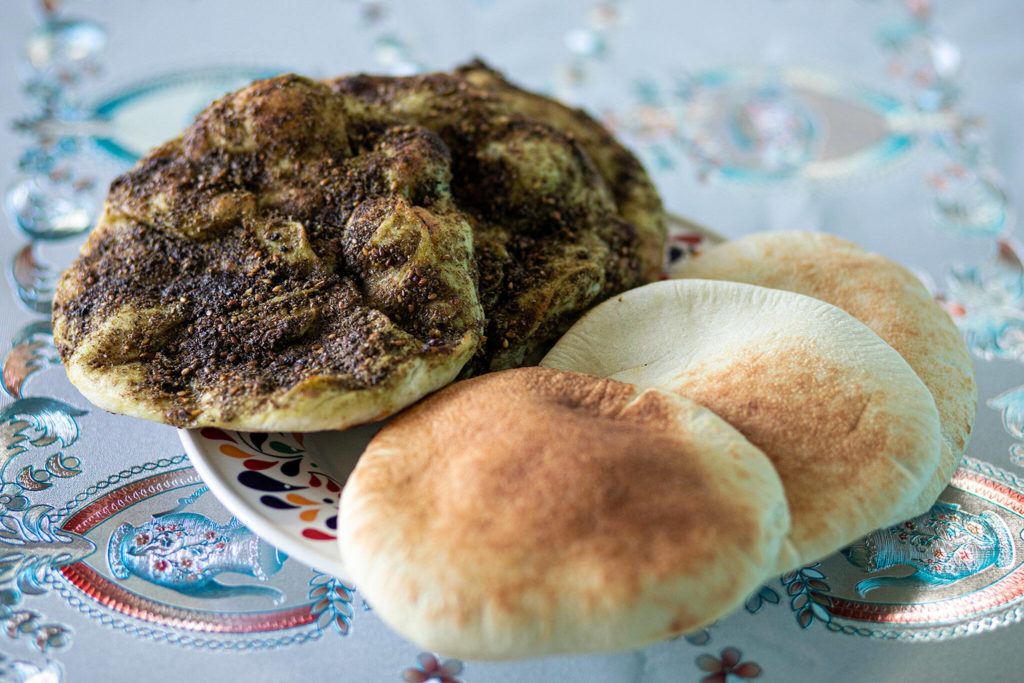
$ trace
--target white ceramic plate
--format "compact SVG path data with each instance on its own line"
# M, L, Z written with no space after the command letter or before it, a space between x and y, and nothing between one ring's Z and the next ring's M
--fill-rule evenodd
M180 438L196 469L211 491L238 520L294 559L321 571L347 579L338 549L336 528L338 499L342 488L364 448L383 422L343 431L301 434L236 432L210 428L179 431ZM680 258L704 244L721 242L722 238L704 227L678 217L672 217L668 248L670 260Z
M339 432L323 432L302 434L237 432L211 428L178 431L180 438L195 468L211 491L238 520L292 558L323 572L347 579L337 546L336 522L339 493L366 445L384 423L377 423Z

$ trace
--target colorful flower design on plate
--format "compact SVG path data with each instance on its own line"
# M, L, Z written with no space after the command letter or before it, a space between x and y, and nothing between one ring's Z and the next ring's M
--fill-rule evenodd
M289 433L249 433L215 429L179 430L179 435L196 468L213 493L243 524L295 560L335 576L347 576L337 546L337 508L341 490L367 444L380 428L381 422L337 432Z
M206 428L199 431L202 437L209 440L226 442L217 447L220 453L231 458L241 460L244 470L237 475L238 481L246 487L263 493L259 498L261 505L278 510L293 510L299 519L306 524L301 531L302 537L315 541L332 541L336 539L337 507L342 485L326 473L317 470L314 462L306 457L303 434L228 433L220 429Z

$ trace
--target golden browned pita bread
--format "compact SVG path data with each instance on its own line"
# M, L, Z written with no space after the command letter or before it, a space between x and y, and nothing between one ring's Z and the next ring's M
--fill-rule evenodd
M632 290L597 306L568 331L541 364L679 393L705 406L731 424L768 455L784 483L793 526L776 568L783 571L822 557L878 527L898 522L923 511L931 504L928 488L940 466L941 446L938 417L931 395L902 357L863 324L835 306L802 295L738 283L701 280L668 280Z
M796 231L753 234L712 248L694 258L681 261L672 274L678 277L736 281L799 293L834 304L860 320L903 356L932 394L939 414L944 444L942 463L923 496L935 499L944 489L964 454L976 414L977 392L970 354L955 324L916 277L900 265L880 255L867 252L852 242L828 234Z
M710 411L676 395L583 375L536 367L492 374L453 384L395 418L370 443L343 491L338 525L342 557L354 580L383 620L424 648L468 658L495 659L632 648L704 625L735 608L773 569L789 524L782 487L767 457Z

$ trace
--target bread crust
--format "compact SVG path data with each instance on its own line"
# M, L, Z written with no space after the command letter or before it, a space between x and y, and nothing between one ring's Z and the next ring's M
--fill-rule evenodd
M723 421L691 401L657 390L639 391L629 384L543 368L522 368L457 382L396 417L372 440L342 492L338 535L345 565L378 614L395 629L426 648L469 658L497 659L634 648L705 625L738 606L771 571L789 524L782 487L767 457Z
M902 266L881 255L868 252L854 243L829 234L800 231L782 231L753 234L709 249L696 258L682 260L671 274L675 277L737 281L808 295L841 308L868 326L903 357L933 395L941 423L943 443L942 462L922 496L924 500L933 502L947 485L966 451L976 414L977 391L972 360L963 337L952 320L916 276Z
M799 294L732 282L680 278L651 284L619 295L590 311L557 343L541 365L580 372L678 393L708 408L742 433L771 459L784 485L793 525L776 568L780 572L816 561L872 530L913 517L932 504L930 488L943 459L940 425L932 395L902 357L862 323L833 305Z

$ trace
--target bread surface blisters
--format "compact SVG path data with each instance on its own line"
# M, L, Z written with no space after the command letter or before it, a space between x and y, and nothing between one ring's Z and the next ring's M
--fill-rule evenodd
M519 90L479 63L454 72L401 79L360 76L318 82L292 75L255 83L210 105L182 135L154 150L112 185L103 214L75 264L61 276L54 302L54 336L70 378L91 401L109 410L188 427L211 425L251 430L311 430L340 428L384 417L464 374L529 363L593 303L651 278L653 247L664 243L664 220L656 193L634 159L585 115ZM514 94L548 117L515 105Z

